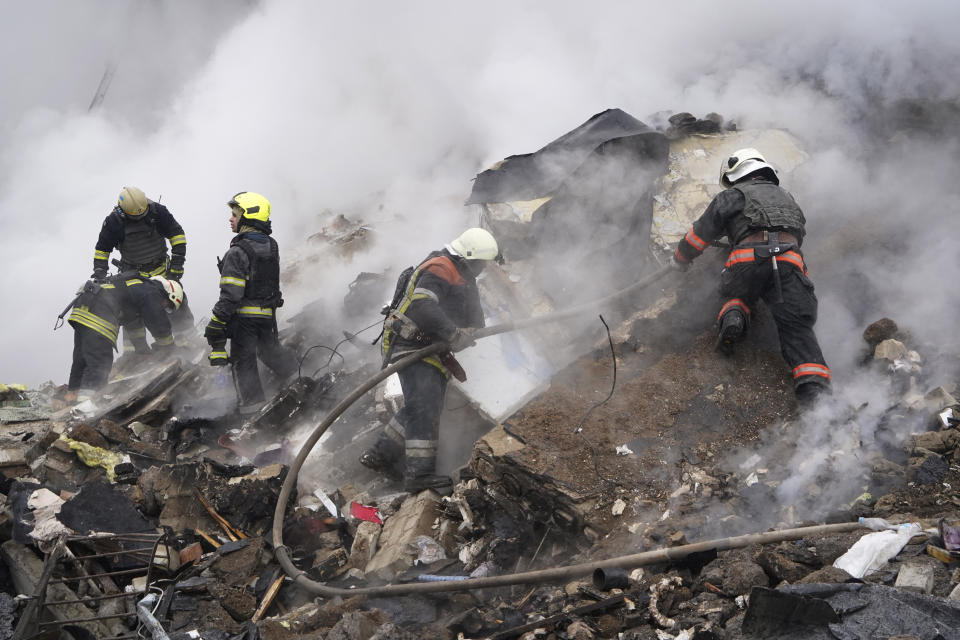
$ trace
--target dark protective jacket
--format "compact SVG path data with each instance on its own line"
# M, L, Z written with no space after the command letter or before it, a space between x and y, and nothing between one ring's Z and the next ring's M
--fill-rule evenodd
M807 276L807 268L799 248L805 233L805 219L801 210L790 194L766 177L762 175L738 183L715 196L704 212L676 247L675 258L681 262L689 262L698 256L715 240L726 235L733 244L721 274L721 294L724 301L717 318L720 326L728 313L740 312L745 322L749 320L752 307L760 298L768 302L775 322L783 356L793 372L795 388L811 383L830 387L831 375L813 330L817 314L817 302L812 281ZM790 232L797 240L770 244L743 240L757 231Z
M141 320L159 345L169 345L173 343L171 324L164 307L166 296L158 282L150 280L112 278L109 282L98 283L88 282L72 308L68 321L74 327L86 327L106 338L116 347L120 326L135 328L140 326ZM138 350L146 350L146 337L141 334L135 344Z
M403 295L399 303L387 318L382 345L385 363L394 361L403 355L437 341L451 341L458 328L484 327L484 319L475 277L470 271L466 260L444 250L433 252L414 270L405 286ZM424 359L447 373L446 369L436 357Z
M182 277L186 253L186 238L183 229L164 205L151 201L141 219L131 220L116 208L104 220L95 248L94 261L94 270L108 271L110 254L116 247L121 253L121 271L137 270L145 277L164 274L168 269L166 241L170 242L169 274L177 278Z
M752 233L759 230L786 231L791 233L797 238L799 247L805 234L805 219L800 208L788 192L765 177L758 177L737 184L719 193L677 246L677 252L682 261L689 261L700 255L713 241L726 236L734 246Z
M226 323L236 315L252 317L274 317L275 309L282 305L279 277L279 251L277 242L266 233L259 231L242 231L234 237L227 252L218 264L220 271L220 297L213 309L213 316Z

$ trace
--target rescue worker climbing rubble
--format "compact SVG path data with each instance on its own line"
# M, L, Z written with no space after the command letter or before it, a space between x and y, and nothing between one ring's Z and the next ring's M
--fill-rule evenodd
M270 236L272 232L270 202L260 194L246 191L238 193L227 203L231 211L230 226L235 235L223 259L218 261L220 295L203 334L211 348L209 361L214 367L232 364L238 391L238 409L241 414L252 414L262 408L265 399L257 362L258 357L281 378L288 378L298 370L295 353L279 344L276 311L283 303L279 282L280 271L278 243ZM231 342L229 358L226 349L228 337Z
M438 341L447 342L454 352L475 344L470 329L484 327L484 321L476 279L490 260L502 261L497 243L492 234L482 228L470 228L441 250L432 252L414 269L409 269L401 275L393 303L386 312L382 347L384 367L412 352ZM387 424L373 447L363 452L360 459L362 464L394 479L403 479L405 491L416 492L429 488L444 493L451 488L451 478L436 474L439 423L448 379L451 375L462 381L466 379L462 369L449 351L416 362L398 372L405 404Z
M120 272L141 280L160 275L170 280L180 281L183 275L186 256L186 237L183 229L166 206L148 199L142 190L136 187L122 187L115 207L104 220L95 247L92 280L101 281L107 278L110 254L117 248L120 254L119 266ZM193 331L194 320L185 298L171 321L179 343L185 343ZM143 324L134 323L123 328L124 352L134 351L134 345L146 336ZM171 246L168 256L167 243Z
M795 394L801 403L808 403L821 393L830 391L831 376L813 329L817 315L817 299L800 249L805 235L805 217L791 194L781 187L775 170L756 149L745 147L722 162L720 181L725 190L716 195L675 249L673 264L683 270L715 240L726 235L733 247L721 273L720 292L724 300L718 316L718 351L729 354L748 329L752 309L761 298L771 311L778 330L782 356L792 370Z
M145 333L134 344L138 353L167 353L175 347L168 315L180 307L184 298L183 289L179 282L158 275L148 279L113 277L100 282L88 281L74 301L68 322L74 329L74 351L69 379L67 400L83 400L107 383L112 365L120 327L142 322L149 330L155 341L151 348L147 343Z

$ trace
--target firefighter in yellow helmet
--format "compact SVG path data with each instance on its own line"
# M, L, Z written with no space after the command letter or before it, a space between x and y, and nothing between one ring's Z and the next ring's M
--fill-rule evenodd
M99 282L91 280L87 282L74 301L68 322L74 329L74 352L67 390L78 397L89 395L106 384L113 364L113 353L117 348L117 338L120 326L126 328L133 322L145 324L155 340L152 351L162 353L172 348L174 343L168 314L172 313L180 307L184 299L183 289L179 282L158 276L147 279L113 277ZM151 353L144 334L134 345L139 353Z
M493 235L485 229L471 227L441 250L432 252L417 267L406 270L399 279L396 294L385 319L382 348L385 366L418 349L435 342L447 342L454 352L473 344L471 329L485 326L476 279L489 261L502 261L498 245ZM449 351L438 356L431 356L398 371L405 405L389 422L373 447L363 452L359 461L366 466L395 479L403 478L405 491L416 492L429 488L445 493L451 489L451 478L436 473L439 424L448 378L452 375L462 381L466 379L462 369Z
M238 391L238 409L241 414L255 413L263 406L265 398L257 363L258 357L281 378L287 378L298 370L295 353L279 344L276 311L283 303L280 287L279 251L277 242L271 237L270 202L258 193L244 191L237 194L227 203L230 209L230 226L235 235L228 250L218 265L220 270L220 296L213 308L211 318L203 333L211 348L209 359L212 366L233 365ZM229 359L225 346L230 339Z
M795 393L800 404L808 404L820 394L831 390L831 372L826 364L813 328L816 321L818 304L801 250L806 222L802 210L791 195L780 186L777 172L755 148L744 148L736 151L722 162L719 182L726 189L716 195L676 248L673 260L678 267L685 268L716 239L726 235L733 247L722 272L720 290L724 300L717 319L719 352L729 353L747 330L752 308L762 299L770 310L777 326L782 356L792 370Z

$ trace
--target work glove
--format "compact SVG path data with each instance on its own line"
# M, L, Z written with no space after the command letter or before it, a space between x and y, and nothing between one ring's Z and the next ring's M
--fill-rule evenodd
M458 328L455 334L449 341L451 351L458 352L462 350L475 345L476 341L473 330Z
M165 278L169 280L180 281L183 276L183 270L176 270L168 269L165 273Z
M107 278L107 270L99 268L96 268L90 278L95 282L99 283L104 282Z
M222 346L226 344L227 336L226 323L213 315L205 328L204 332L204 336L208 343L211 347Z
M671 267L676 270L683 272L687 271L690 267L692 263L679 252L678 248L674 253L671 259Z
M208 357L209 362L211 366L218 367L226 366L229 362L228 356L225 347L225 343L220 343L222 344L212 346L212 350Z

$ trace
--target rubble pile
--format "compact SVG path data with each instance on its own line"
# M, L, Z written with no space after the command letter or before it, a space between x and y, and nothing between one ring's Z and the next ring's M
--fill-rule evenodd
M471 379L451 389L441 427L446 466L456 481L451 495L413 493L359 465L358 454L401 407L402 395L389 379L351 405L300 467L294 464L311 428L380 368L375 348L348 331L341 340L315 319L336 315L317 300L289 318L280 338L302 356L296 378L272 381L273 397L254 417L238 418L230 375L206 366L198 343L163 361L120 360L111 383L89 401L67 406L61 388L0 386L1 557L0 637L132 638L159 627L166 637L213 640L470 638L629 639L960 637L960 407L953 355L924 344L887 317L865 327L858 379L872 390L854 407L842 392L807 408L797 407L769 313L758 308L743 347L726 359L715 354L712 320L700 312L717 296L704 272L720 268L715 255L658 287L601 308L603 325L589 319L485 341L463 360ZM653 128L617 109L596 116L535 154L516 156L478 176L469 203L481 209L507 249L531 258L491 270L480 284L495 323L532 316L591 298L591 287L572 294L535 258L545 237L578 247L563 270L576 271L605 253L630 256L611 282L635 278L661 262L681 217L709 194L690 170L722 136L757 137L716 115L662 114ZM375 228L334 216L284 268L288 281L332 256L347 261L374 240ZM343 297L343 318L364 318L394 288L391 273L360 272ZM624 172L608 159L630 160L635 183L595 210L598 227L585 238L575 225L579 211ZM274 516L286 482L296 488L280 507L282 540L274 540ZM300 573L288 577L277 557L285 554ZM771 529L797 531L778 539L759 538ZM562 181L545 169L559 163L566 167ZM789 146L787 135L762 133ZM310 583L338 592L323 596Z

